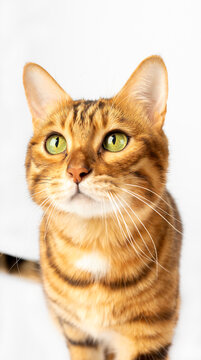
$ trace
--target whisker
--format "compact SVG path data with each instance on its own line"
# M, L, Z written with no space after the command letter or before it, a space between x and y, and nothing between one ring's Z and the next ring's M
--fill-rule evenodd
M181 234L183 233L176 228L161 214L154 208L149 204L143 200L138 197L139 196L133 193L134 192L129 191L126 189L121 188L121 190L126 192L132 196L136 198L148 206L160 216L176 231Z
M19 263L18 265L19 261L19 259L16 263L16 265L20 278L22 276L19 268Z
M17 258L16 256L16 262L9 268L8 272L10 272L16 265L18 269L19 272L19 269L18 264L21 259L22 261L22 257Z
M123 221L125 227L127 231L128 235L129 238L125 237L127 239L128 239L130 244L135 251L138 257L141 259L145 266L149 267L149 265L143 261L142 256L144 256L144 257L149 259L150 261L150 258L146 255L135 241L135 240L131 232L126 223L121 211L119 207L116 203L111 193L109 194L111 195L114 202L115 203L118 210L120 214ZM141 257L140 255L138 251L137 252L135 245L134 247L134 243L135 243L142 254L141 253ZM133 239L133 243L132 241ZM145 255L142 255L143 254Z
M41 208L42 206L47 204L48 200L50 200L49 196L45 198L46 199L42 201L39 205Z
M127 206L132 212L134 215L138 220L143 227L147 233L152 242L152 245L153 243L155 253L156 259L155 259L157 263L157 275L158 273L158 266L159 266L166 271L169 272L166 268L161 265L158 260L158 255L156 246L152 236L151 235L148 229L147 228L138 216L134 211L120 195L119 196L121 199Z
M48 206L45 210L44 212L41 220L45 217L48 211L52 205L53 204L53 200L51 200L49 205Z
M115 215L117 219L117 223L118 221L119 226L122 230L122 232L126 240L127 237L121 224L117 215L116 208L114 204L110 195L110 193L107 194L107 195L109 199L115 214Z
M105 195L109 196L108 197L114 211L116 219L117 219L117 224L118 222L119 228L120 230L123 235L123 236L127 241L125 242L128 249L129 249L127 242L128 241L132 248L133 248L137 255L137 256L141 257L140 256L136 249L135 248L134 244L132 242L131 244L130 238L130 234L128 232L129 229L126 228L127 232L128 234L128 236L126 235L122 225L121 225L118 215L118 213L117 213L115 204L112 199L110 194L109 193ZM126 224L124 220L124 222L125 228L126 226ZM115 224L116 226L116 223L114 220Z
M122 203L119 198L120 197L122 201L124 201L125 204L132 210L125 201L121 197L114 194L116 198L117 198L121 205L124 209L131 220L140 237L142 240L150 255L153 256L153 255L150 250L148 246L142 236L142 235L139 230L136 224L131 216L125 207ZM156 257L157 259L157 255L156 253Z
M48 190L45 189L41 190L37 192L32 192L32 195L37 195L41 193L46 193L47 191Z
M104 214L105 227L106 235L107 243L108 241L108 230L107 223L106 214L105 203L103 199Z
M127 185L137 187L145 190L149 191L149 192L154 194L159 198L165 203L172 209L172 206L162 197L157 193L150 189L146 187L134 184L124 184Z
M158 275L158 267L157 252L156 253L156 257L157 258L153 259L153 255L148 247L148 246L144 240L141 233L140 232L137 226L131 216L128 212L124 205L123 205L119 199L118 199L121 205L126 212L129 217L134 225L138 233L144 244L151 256L151 258L139 247L137 243L136 244L140 250L143 254L144 257L148 260L152 261L156 263L156 269Z
M117 223L116 222L115 219L117 218L117 214L115 212L112 201L109 197L107 193L105 191L105 196L108 197L109 201L112 206L113 210L115 214L115 218L114 216L113 212L110 214L115 225L116 227L116 224L118 223L120 229L120 231L122 227L120 223L119 225L118 220Z
M120 230L124 237L126 241L125 243L129 251L129 249L128 242L133 249L138 257L141 259L141 257L139 253L135 247L134 243L135 241L124 219L122 219L126 230L128 235L126 235L124 230L122 224L121 224L118 216L119 208L116 204L115 206L115 204L111 197L110 199L112 206L112 208L114 204L115 210L115 214ZM116 212L116 207L117 209L118 212ZM121 216L122 218L122 214L120 214ZM144 264L145 264L143 260L142 260Z
M52 209L51 209L47 218L46 223L45 232L44 239L46 239L47 231L48 231L48 227L50 223L51 219L53 215L53 211L54 211L56 207L56 204L53 199L50 204L52 207Z
M151 204L155 206L155 208L156 208L162 211L170 217L174 219L174 220L179 222L180 224L181 222L179 219L175 218L175 216L169 213L165 210L159 206L155 204L155 203L143 196L139 194L136 195L143 199L147 201Z

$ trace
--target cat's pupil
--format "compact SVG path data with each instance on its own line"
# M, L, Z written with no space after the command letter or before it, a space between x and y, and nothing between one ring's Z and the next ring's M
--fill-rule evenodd
M116 136L114 135L112 135L112 142L114 146L116 142Z
M59 143L59 137L57 137L55 142L55 146L58 147Z

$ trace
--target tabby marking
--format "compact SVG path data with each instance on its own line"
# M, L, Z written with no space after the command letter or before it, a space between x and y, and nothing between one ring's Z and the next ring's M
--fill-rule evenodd
M157 56L152 56L141 63L118 94L111 99L85 100L73 100L40 65L29 63L24 68L24 87L33 119L34 134L28 146L26 161L26 174L30 193L33 199L44 211L40 229L40 261L43 285L51 310L58 319L69 348L72 360L88 359L93 360L113 359L118 360L167 360L168 355L179 313L179 267L182 227L176 204L166 188L166 183L168 164L168 141L163 131L168 93L167 71L163 60ZM46 143L48 138L55 134L60 135L65 144L63 153L56 150L52 154L47 151ZM110 145L104 146L106 139L110 139ZM115 142L118 137L119 144L116 148Z

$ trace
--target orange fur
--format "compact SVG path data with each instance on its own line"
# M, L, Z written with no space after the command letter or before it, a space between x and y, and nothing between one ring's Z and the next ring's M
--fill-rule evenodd
M33 116L34 134L29 144L26 159L27 179L30 192L34 201L44 209L44 215L40 230L41 267L43 284L50 308L58 319L67 342L73 360L111 359L124 360L158 360L167 359L168 353L178 316L179 298L179 260L181 237L181 224L178 212L173 199L166 189L166 176L168 164L168 143L162 128L166 111L167 93L167 72L161 57L154 56L145 60L137 69L120 92L113 99L100 99L96 101L72 100L58 85L42 68L34 64L27 64L24 73L24 84L29 105ZM103 140L108 133L118 130L128 135L129 141L124 150L115 153L104 150L102 146ZM60 133L67 140L67 149L60 154L50 155L45 148L46 139L52 133ZM77 187L67 170L68 166L77 166L91 169L78 186L84 194L69 198L69 194Z

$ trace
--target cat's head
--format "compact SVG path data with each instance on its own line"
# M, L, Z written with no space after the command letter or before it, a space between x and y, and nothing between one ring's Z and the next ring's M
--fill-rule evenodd
M73 101L70 97L42 67L28 62L24 69L24 86L28 102L33 118L34 134L29 144L26 161L27 177L29 188L34 201L45 209L50 209L54 207L62 212L73 213L86 218L99 217L106 213L128 211L130 206L140 212L145 206L145 202L155 202L158 198L156 194L161 195L165 185L168 159L168 150L167 141L162 129L165 117L168 88L166 68L162 59L156 55L144 60L132 75L119 93L111 99L100 99L96 101L81 100Z

